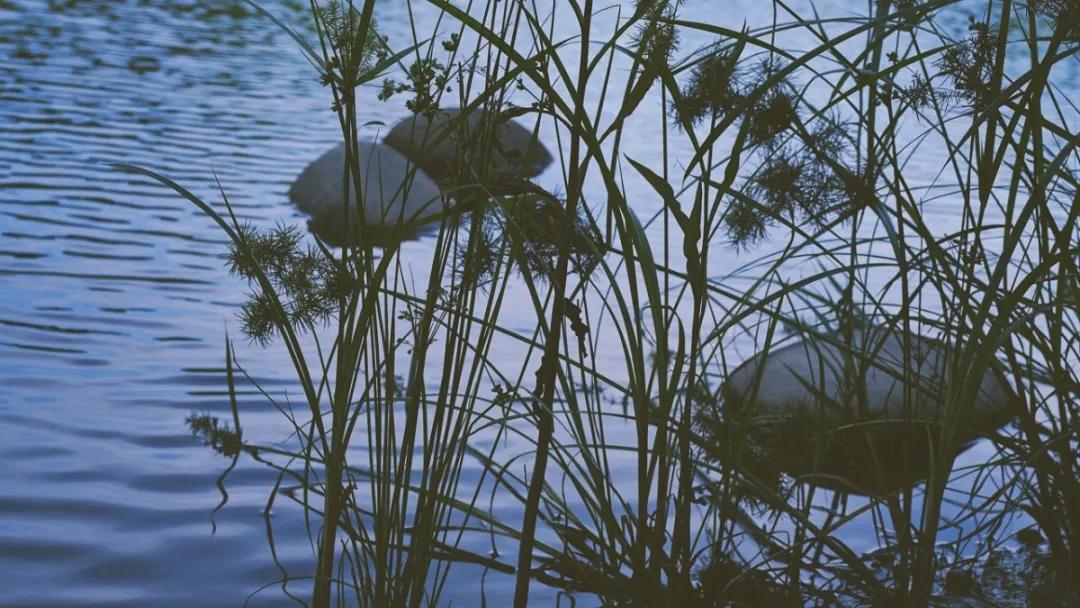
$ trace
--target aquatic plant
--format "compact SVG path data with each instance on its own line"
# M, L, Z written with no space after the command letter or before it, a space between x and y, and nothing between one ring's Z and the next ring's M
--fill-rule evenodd
M514 580L514 606L527 606L538 586L595 597L604 606L708 606L782 602L823 605L926 605L940 590L943 538L957 559L998 545L1021 520L1037 527L1047 544L1048 584L1065 598L1080 578L1080 472L1078 468L1078 231L1076 110L1055 86L1055 69L1077 58L1069 3L983 3L966 30L952 33L941 16L972 8L960 0L870 3L866 15L832 18L798 12L778 1L771 22L733 28L682 12L680 2L637 2L613 19L591 0L540 8L527 3L425 1L455 33L406 42L383 40L375 30L373 0L328 9L311 4L320 45L303 47L327 84L343 135L354 209L363 208L356 134L365 121L357 87L366 82L419 115L452 105L522 119L557 150L559 185L488 180L491 122L464 152L482 170L459 181L426 255L405 258L402 243L350 238L338 249L306 245L287 227L259 234L169 180L146 171L212 215L232 242L231 267L248 282L253 297L241 312L248 337L287 350L307 405L306 417L289 417L303 448L291 454L258 453L304 489L295 495L318 526L314 605L438 605L454 569L466 563ZM946 345L937 422L925 438L926 481L899 484L888 496L855 497L758 465L777 445L734 425L720 451L703 425L732 413L722 388L749 347L768 352L791 330L807 336L836 335L837 348L854 349L856 317ZM989 434L988 460L956 465L984 375L998 368L1023 403L1014 426ZM635 119L653 123L657 154L634 159L624 146ZM882 549L870 557L857 552L844 531L867 521ZM717 263L718 252L733 249L753 258L738 267ZM212 420L193 417L193 428L209 438L226 436ZM934 210L942 204L958 208L959 226L943 226ZM935 165L932 182L910 169L912 159ZM917 352L908 338L900 349L906 371ZM508 298L519 312L508 322ZM868 451L882 447L867 433Z

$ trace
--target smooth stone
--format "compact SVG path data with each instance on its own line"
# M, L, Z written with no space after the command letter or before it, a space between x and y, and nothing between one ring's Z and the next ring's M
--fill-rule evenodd
M766 437L767 462L781 471L819 486L867 495L888 495L925 479L930 470L934 441L943 419L942 403L946 386L946 349L943 343L913 334L908 334L909 356L905 367L903 332L878 327L853 329L852 352L843 347L843 336L837 332L828 339L808 337L751 358L732 372L722 389L725 404L736 416L752 407L752 427L769 429L759 435ZM977 400L959 430L959 452L966 449L981 435L995 430L1012 419L1021 403L995 363L981 378ZM865 382L865 402L854 398L853 380L861 375ZM844 364L849 365L856 375L848 376ZM912 382L905 382L904 368Z
M443 198L436 183L414 164L392 148L373 141L359 141L358 146L363 196L363 216L367 235L374 245L384 245L411 236L435 219L443 209ZM300 210L310 216L308 224L311 231L331 245L341 246L346 243L344 174L346 159L344 144L339 144L308 165L290 187L289 197ZM354 207L349 214L355 238L359 239L359 215ZM355 205L353 179L349 178L350 204Z
M462 108L446 108L438 111L429 117L423 114L414 115L401 120L388 131L382 142L409 158L438 181L448 181L479 172L470 171L468 166L459 166L471 155L469 143L480 147L482 142L471 142L472 138L481 136L479 126L490 114L477 108L462 117ZM495 127L495 140L490 147L490 161L495 172L505 177L524 178L536 176L553 161L553 157L531 130L511 119Z

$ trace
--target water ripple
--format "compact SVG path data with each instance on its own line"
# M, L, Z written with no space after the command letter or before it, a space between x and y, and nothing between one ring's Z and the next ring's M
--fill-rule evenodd
M221 201L213 181L216 173L240 216L255 223L297 221L284 195L290 180L311 154L334 139L335 125L328 111L321 125L297 118L307 109L323 105L310 70L275 26L233 0L0 0L0 294L0 454L6 469L0 489L0 606L217 606L242 604L248 594L281 576L268 551L262 509L273 481L262 467L241 465L230 474L230 504L216 514L217 532L213 534L209 513L221 498L214 482L229 463L191 437L183 419L192 411L226 411L223 371L221 341L235 318L239 284L221 266L226 241L199 211L153 181L124 174L111 167L120 162L147 166L180 182L216 205ZM301 576L311 559L303 527L275 521L278 555ZM247 397L253 432L277 427L264 402ZM259 605L295 605L279 590L262 594ZM285 391L288 382L262 377L259 384ZM293 3L282 15L296 17L307 3Z

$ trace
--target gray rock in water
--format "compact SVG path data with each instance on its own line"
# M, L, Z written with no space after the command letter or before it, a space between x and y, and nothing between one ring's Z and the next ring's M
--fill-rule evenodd
M477 109L463 115L461 108L447 108L438 111L430 117L420 114L403 119L391 127L382 142L392 147L417 164L436 180L445 181L479 173L479 168L469 166L470 158L475 158L477 150L487 150L493 170L505 177L525 178L537 175L553 161L552 156L530 130L513 120L506 120L494 127L495 141L487 142L481 140L484 134L480 127L482 122L490 117L490 113Z
M784 472L827 488L872 495L887 495L924 479L930 470L935 432L945 421L943 407L947 382L945 344L909 333L906 358L904 333L879 327L853 329L852 349L844 348L842 334L804 339L751 358L732 373L722 388L727 418L750 415L750 431L766 474ZM1014 416L1020 402L995 364L982 375L975 404L959 430L960 450L966 449L980 434L995 430Z
M410 236L443 209L443 200L438 187L425 173L394 149L372 141L359 141L358 145L363 197L362 215L366 226L366 233L373 244L382 245ZM299 209L310 216L309 229L331 245L343 245L346 241L344 174L346 158L344 144L339 144L308 165L290 187L289 196ZM353 229L358 231L360 214L354 206L349 215ZM356 206L351 177L349 186L350 204ZM359 232L354 232L354 238L358 238Z

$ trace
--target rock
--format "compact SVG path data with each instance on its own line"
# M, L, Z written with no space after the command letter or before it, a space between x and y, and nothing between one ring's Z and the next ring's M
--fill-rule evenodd
M887 495L918 482L928 474L935 429L944 421L942 406L947 388L947 348L939 341L882 327L871 326L852 329L851 349L844 346L844 336L839 332L810 336L750 358L730 375L721 391L724 401L722 416L727 420L748 420L752 452L749 467L755 460L767 477L782 472L823 487L868 495ZM1020 402L999 370L991 366L981 377L976 402L960 429L958 447L965 450L981 434L992 431L1012 418ZM723 433L708 433L709 423L705 418L706 434L721 442Z
M384 137L383 142L414 162L437 181L453 180L479 173L479 168L471 166L471 158L476 157L478 149L487 152L493 169L502 177L525 178L537 175L552 162L552 156L530 130L513 120L503 120L494 126L495 139L490 142L483 141L484 131L481 127L483 122L492 118L488 112L478 109L463 115L461 108L449 108L436 111L431 117L421 114L408 117L395 124Z
M308 165L290 187L289 196L299 209L310 216L309 229L331 245L345 245L348 226L353 227L355 239L360 237L359 218L363 215L367 237L373 245L385 245L410 236L438 217L443 208L443 199L437 185L411 162L392 148L370 141L359 141L358 145L363 197L362 213L357 214L355 208L350 209L350 223L346 224L344 179L345 149L343 144L339 144ZM351 200L354 187L350 176L349 188Z

